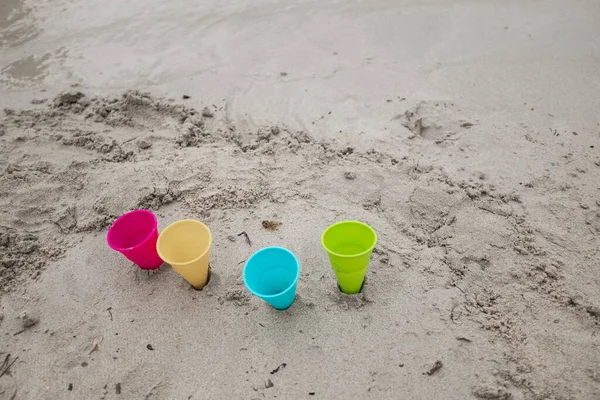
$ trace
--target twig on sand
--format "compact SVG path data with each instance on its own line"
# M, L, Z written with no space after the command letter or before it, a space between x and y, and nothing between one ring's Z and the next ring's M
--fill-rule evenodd
M10 356L10 354L7 354L2 365L1 367L0 365L0 370L4 369L8 363Z
M134 137L129 139L123 142L122 144L125 144L135 140L140 136L136 136Z
M251 246L252 244L252 243L248 235L245 231L244 231L240 233L236 236L243 236L241 235L245 236L245 237L247 244Z
M101 336L95 337L92 343L92 348L90 352L89 351L90 356L93 352L99 351L99 346L102 342L103 341L103 337Z
M10 368L18 359L20 357L16 357L9 365L8 363L9 357L10 359L10 354L8 354L5 359L2 366L2 370L0 373L0 377L2 377Z
M281 364L270 372L271 376L272 375L278 372L283 369L287 366L287 363L283 363Z
M431 376L441 369L443 367L443 363L439 360L435 362L432 368L428 371L423 374L425 374L429 376Z

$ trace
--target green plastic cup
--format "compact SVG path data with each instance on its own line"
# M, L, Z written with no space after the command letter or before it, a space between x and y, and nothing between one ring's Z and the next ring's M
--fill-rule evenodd
M332 225L326 229L322 236L321 241L324 248L328 254L330 261L342 292L348 294L356 294L361 291L371 256L373 250L377 242L377 236L374 230L369 225L356 221L343 221Z

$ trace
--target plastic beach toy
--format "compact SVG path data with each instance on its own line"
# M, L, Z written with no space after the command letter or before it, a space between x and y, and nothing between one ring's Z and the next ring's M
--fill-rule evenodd
M127 213L118 218L109 229L107 235L107 240L108 244L112 249L121 253L127 258L143 269L152 270L159 268L163 261L159 256L156 249L156 244L158 237L157 220L155 215L151 211L145 210L135 210Z
M299 262L292 252L282 247L268 247L260 250L252 255L248 260L245 265L243 273L243 279L246 286L252 294L262 299L276 309L280 310L284 310L290 307L294 301L300 270Z
M374 230L370 226L358 221L344 221L332 225L326 229L321 238L322 244L328 254L332 266L340 287L341 291L347 294L358 294L361 290L370 260L372 252L377 242L377 236Z
M210 249L212 242L212 236L208 227L200 221L189 219L185 219L173 223L163 230L158 239L156 246L158 253L163 260L167 263L188 282L196 289L201 289L208 283L209 275L209 265Z

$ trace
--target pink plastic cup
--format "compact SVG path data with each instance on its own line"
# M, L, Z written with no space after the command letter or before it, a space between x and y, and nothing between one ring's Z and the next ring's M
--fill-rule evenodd
M157 253L156 244L158 236L157 218L153 213L147 210L135 210L127 213L118 218L110 228L107 234L107 241L109 246L114 250L119 252L143 269L148 270L153 270L159 268L163 261Z

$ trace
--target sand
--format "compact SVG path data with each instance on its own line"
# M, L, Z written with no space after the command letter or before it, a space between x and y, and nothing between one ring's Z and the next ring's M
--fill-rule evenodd
M0 134L0 399L261 399L265 398L454 399L600 399L600 139L597 5L590 2L508 2L501 10L493 1L352 2L324 4L312 2L198 5L205 18L199 21L184 7L178 12L166 2L131 3L114 16L106 2L81 0L37 5L16 1L0 7L0 104L4 109ZM106 246L106 230L121 213L140 207L156 212L160 230L179 218L197 218L213 231L210 284L197 292L167 265L149 275ZM354 218L372 225L380 236L361 295L341 295L319 238L323 230L333 222ZM297 298L291 309L277 312L247 292L240 277L244 262L255 250L272 245L286 246L302 263ZM282 223L275 229L264 229L265 220ZM176 40L161 41L166 31Z

